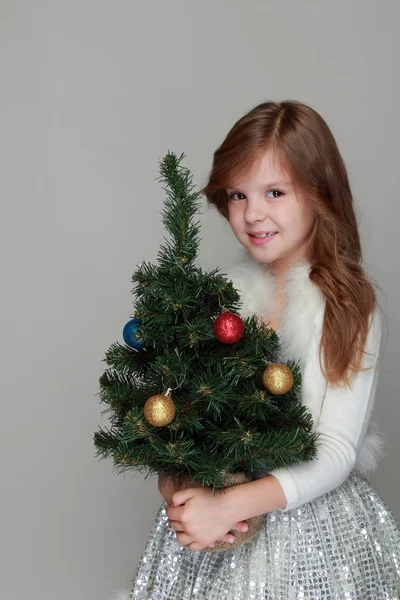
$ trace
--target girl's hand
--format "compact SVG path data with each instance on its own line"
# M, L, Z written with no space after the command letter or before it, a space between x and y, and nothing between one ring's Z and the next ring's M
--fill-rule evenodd
M173 494L172 498L173 506L167 506L166 511L172 527L176 531L178 542L192 550L200 550L207 546L212 546L217 539L226 542L231 542L235 539L233 535L228 533L231 529L243 531L248 529L248 524L244 521L237 522L234 514L230 514L223 493L218 493L213 497L211 488L197 487L178 491Z
M183 489L198 487L201 487L202 484L198 481L185 478L181 484L181 485L174 484L173 480L170 476L165 473L160 473L158 480L158 489L163 498L167 502L168 506L172 504L172 497L174 493Z
M172 478L164 473L160 473L158 481L158 488L160 493L169 506L168 506L166 510L173 504L172 498L176 492L183 490L203 487L200 481L185 479L180 486L174 484ZM169 520L170 526L176 531L178 541L183 545L189 545L193 540L189 541L185 536L182 524L178 521ZM225 531L232 529L240 531L247 531L248 525L246 521L241 521ZM218 540L225 542L233 542L235 538L233 535L225 532L225 535L219 538L215 538L210 546L212 547L214 542Z

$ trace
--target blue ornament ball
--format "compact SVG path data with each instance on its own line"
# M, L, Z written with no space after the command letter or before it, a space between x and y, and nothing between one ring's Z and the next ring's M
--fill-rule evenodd
M123 330L123 337L126 344L130 347L137 350L142 349L145 345L145 341L137 340L136 335L137 331L141 328L141 322L137 319L134 318L127 322Z

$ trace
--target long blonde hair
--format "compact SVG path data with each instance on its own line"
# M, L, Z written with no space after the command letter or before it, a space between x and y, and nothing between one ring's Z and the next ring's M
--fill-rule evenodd
M202 190L210 204L214 205L223 216L228 220L228 200L226 189L234 177L247 171L259 154L270 149L291 174L294 182L313 205L316 220L315 231L309 248L310 278L322 291L326 300L323 328L320 349L320 364L327 381L337 385L350 384L355 373L360 370L364 344L368 333L369 317L377 302L375 291L362 267L362 254L358 229L347 171L333 135L324 119L311 107L298 101L288 100L281 102L265 102L255 107L237 121L214 153L212 167L207 184Z

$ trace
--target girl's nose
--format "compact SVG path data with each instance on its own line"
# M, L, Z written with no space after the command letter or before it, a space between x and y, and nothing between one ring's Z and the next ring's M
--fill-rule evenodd
M265 218L264 210L260 203L248 203L245 212L245 220L249 223L254 223L259 221L263 221Z

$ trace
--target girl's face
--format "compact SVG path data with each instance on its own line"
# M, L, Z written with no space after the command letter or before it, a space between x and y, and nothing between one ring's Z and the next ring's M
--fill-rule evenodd
M314 215L311 205L294 186L287 171L282 169L273 159L273 154L269 149L254 163L250 171L239 180L235 180L232 187L226 189L228 196L228 213L230 226L239 241L257 261L271 264L276 273L283 272L299 260L306 258L314 223Z

